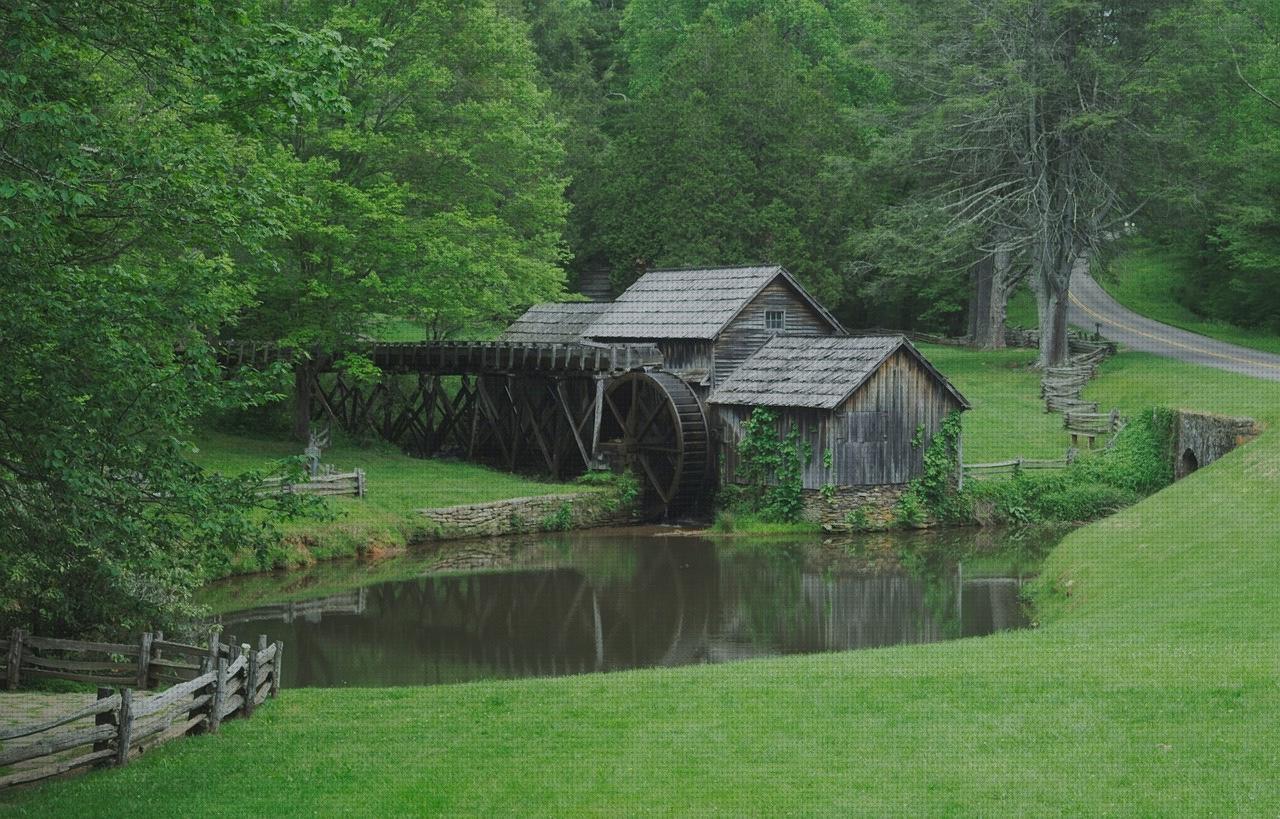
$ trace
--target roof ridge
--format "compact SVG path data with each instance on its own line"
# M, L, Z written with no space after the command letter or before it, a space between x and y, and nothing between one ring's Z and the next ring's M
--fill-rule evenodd
M648 269L642 272L637 281L645 275L658 272L689 272L705 270L729 270L752 269L771 269L782 268L782 264L770 263L761 263L757 264L721 265L696 265L676 267L661 267Z

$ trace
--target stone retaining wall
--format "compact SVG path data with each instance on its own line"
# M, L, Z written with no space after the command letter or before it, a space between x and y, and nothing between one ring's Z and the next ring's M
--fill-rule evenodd
M418 510L434 527L433 537L440 540L520 534L541 531L556 531L635 523L635 509L621 505L613 492L605 490L573 494L524 497L484 503Z
M1177 414L1174 436L1175 479L1181 479L1197 469L1212 463L1237 447L1255 438L1259 431L1253 419L1222 416L1179 410Z
M829 499L818 490L803 490L803 520L820 524L827 531L848 531L884 528L894 523L896 505L907 489L907 485L838 486Z

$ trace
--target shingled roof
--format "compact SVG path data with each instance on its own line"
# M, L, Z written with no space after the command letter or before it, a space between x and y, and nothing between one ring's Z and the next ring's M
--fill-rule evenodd
M771 281L780 276L838 332L844 331L834 317L808 294L800 284L780 265L697 269L655 270L647 272L608 306L608 310L587 328L583 335L594 338L629 338L714 339Z
M737 368L711 395L709 401L718 404L788 407L808 407L828 410L836 408L852 395L892 354L904 348L917 357L922 363L946 388L962 407L968 408L969 403L904 336L865 336L799 337L778 336L774 338Z
M607 303L591 302L575 302L571 303L547 303L534 305L510 325L498 339L502 341L521 342L571 343L581 341L584 328L611 306Z

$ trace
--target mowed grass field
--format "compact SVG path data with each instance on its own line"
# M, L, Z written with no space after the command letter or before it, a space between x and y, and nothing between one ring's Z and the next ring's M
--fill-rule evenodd
M1152 403L1255 416L1272 427L1259 440L1127 510L1071 534L1049 557L1035 589L1039 628L941 644L569 678L381 690L286 690L248 722L230 722L220 735L174 742L129 766L2 797L16 815L392 815L840 814L1075 815L1276 815L1280 810L1280 446L1280 386L1150 356L1123 354L1107 363L1089 394L1132 413ZM1014 396L983 402L984 366L1003 376L1009 354L956 353L936 357L975 402L969 448L987 454L1053 441L1051 431Z

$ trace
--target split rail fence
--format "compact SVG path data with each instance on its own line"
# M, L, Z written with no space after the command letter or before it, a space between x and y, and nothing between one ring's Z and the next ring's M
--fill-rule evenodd
M965 478L979 478L1006 475L1015 475L1025 471L1056 469L1066 469L1074 460L1074 451L1069 451L1063 459L1039 459L1017 458L1009 460L989 463L967 464L963 465L963 470Z
M349 496L364 497L366 493L366 482L364 470L357 469L352 472L321 474L305 481L291 482L283 478L271 478L264 480L259 491L263 494L286 493L301 493L328 496Z
M151 748L190 733L217 732L224 719L251 716L258 705L279 692L283 645L260 636L257 650L247 644L221 643L214 631L205 647L163 640L162 635L144 634L137 645L38 638L21 632L0 643L6 657L5 679L11 690L22 677L44 677L99 683L95 702L36 724L0 727L0 789L36 781L90 766L124 765ZM167 689L148 695L142 688L165 685ZM92 655L105 655L108 659L83 659Z

